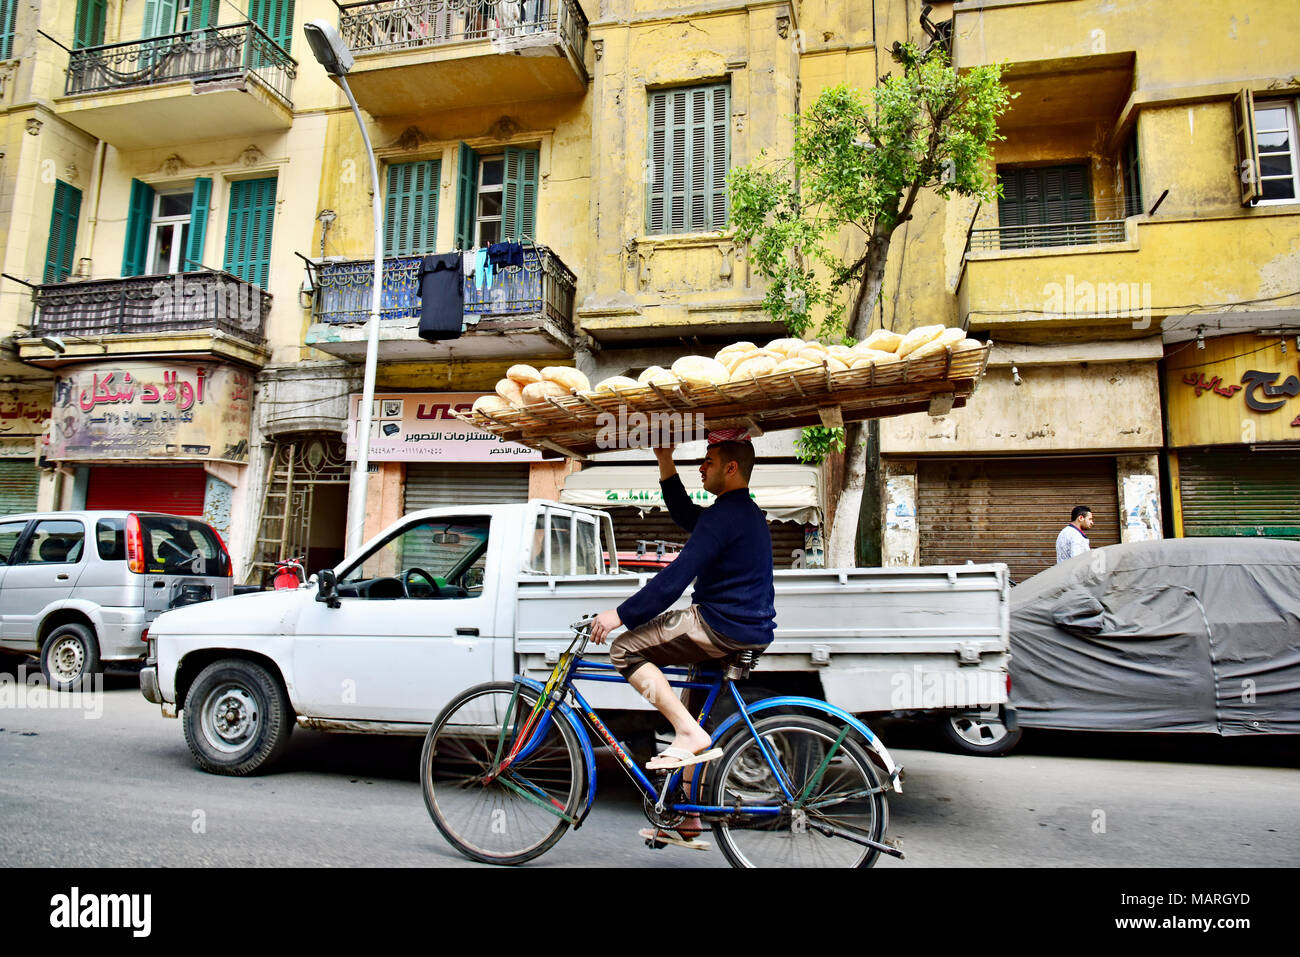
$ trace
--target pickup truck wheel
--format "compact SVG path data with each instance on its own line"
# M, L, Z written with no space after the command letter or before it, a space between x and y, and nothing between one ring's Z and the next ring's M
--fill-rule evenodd
M42 647L40 659L41 671L51 689L59 691L74 691L84 678L100 671L100 662L98 645L93 629L78 623L67 623L53 630Z
M283 750L293 728L293 713L286 694L278 679L264 667L254 662L237 659L229 659L212 663L200 672L185 701L183 726L186 740L199 766L211 774L246 775L257 771L272 762Z
M946 742L959 753L981 756L999 756L1010 752L1020 741L1022 734L1020 729L1008 730L999 715L985 714L948 715L940 720L939 729Z

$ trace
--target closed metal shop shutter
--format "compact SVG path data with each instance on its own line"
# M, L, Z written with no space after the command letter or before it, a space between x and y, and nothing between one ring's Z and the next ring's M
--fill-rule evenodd
M654 541L659 540L685 545L690 535L674 522L666 511L649 511L642 517L636 508L623 507L608 509L614 528L615 537L620 553L635 552L638 540ZM771 536L774 568L792 568L794 549L802 550L804 546L804 526L797 522L769 522L768 527Z
M1120 541L1116 464L1114 458L1049 458L922 461L918 463L918 521L921 565L1005 562L1017 583L1055 564L1055 544L1058 533L1069 522L1071 507L1082 504L1091 507L1096 525L1088 534L1093 549Z
M1178 461L1184 536L1189 537L1214 536L1240 536L1300 539L1300 451L1230 451L1179 452Z
M404 506L406 514L425 508L523 502L528 500L529 465L488 465L473 463L438 464L412 463L407 466Z
M39 472L30 459L6 459L0 461L0 516L33 511L36 509L39 480Z
M203 516L206 485L206 471L199 467L97 466L90 470L86 504L87 510L127 510L160 512L180 515Z

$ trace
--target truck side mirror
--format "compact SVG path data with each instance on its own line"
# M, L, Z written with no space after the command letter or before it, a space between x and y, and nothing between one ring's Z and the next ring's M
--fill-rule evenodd
M334 571L326 568L318 574L318 593L315 601L326 603L329 608L340 608L340 603L337 592L337 581Z

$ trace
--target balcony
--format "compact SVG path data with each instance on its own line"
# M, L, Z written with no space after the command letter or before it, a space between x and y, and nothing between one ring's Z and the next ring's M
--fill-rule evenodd
M1060 216L1060 221L979 227L969 230L966 253L1008 250L1020 250L1056 247L1089 246L1108 243L1122 243L1128 240L1126 217L1143 212L1135 200L1109 199L1095 201L1072 217Z
M56 111L71 123L122 150L156 148L186 141L248 135L288 129L292 122L291 90L298 64L254 23L249 22L71 51L64 96L56 102Z
M473 279L465 278L464 324L461 338L431 344L417 335L421 305L419 293L420 256L384 260L378 360L446 358L453 351L458 358L496 358L514 356L571 356L573 347L573 308L576 277L547 246L525 247L524 265L497 270L491 283L478 290ZM373 286L373 259L321 263L317 268L313 319L305 343L332 355L357 360L364 358L367 342L365 324L368 318Z
M421 0L370 0L340 6L340 32L357 59L348 79L358 103L374 116L400 115L426 111L577 95L585 92L589 78L583 60L588 31L585 15L573 0Z
M267 359L264 330L273 298L260 288L222 271L200 271L176 274L49 284L34 287L35 312L29 338L18 341L22 360L48 368L101 356L188 356L234 360L261 367ZM41 341L43 336L63 340L61 352Z

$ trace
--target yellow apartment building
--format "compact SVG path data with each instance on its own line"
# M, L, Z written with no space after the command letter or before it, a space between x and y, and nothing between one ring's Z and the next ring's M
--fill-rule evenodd
M1300 414L1244 411L1260 428L1188 431L1204 405L1248 400L1160 382L1202 372L1178 365L1193 353L1237 363L1240 347L1214 352L1219 339L1277 349L1293 324L1298 271L1295 192L1281 196L1284 166L1295 177L1295 90L1283 32L1224 3L1208 3L1194 22L1163 1L1005 0L935 3L925 16L904 0L599 0L57 0L37 6L0 0L0 246L0 497L4 504L155 508L204 515L226 536L241 579L258 580L268 560L304 553L313 571L342 557L350 434L355 439L374 249L368 157L346 99L309 55L302 24L320 18L336 25L356 58L349 77L378 160L385 263L366 531L420 506L544 497L608 503L622 540L682 537L647 501L657 485L648 452L614 451L579 466L516 450L490 457L451 417L516 364L575 365L595 379L782 332L759 307L764 287L729 230L726 170L789 150L792 114L834 82L868 86L891 68L895 40L950 42L957 66L1003 61L1015 100L995 155L1005 194L996 204L926 201L895 237L878 321L897 329L940 321L995 340L991 370L967 410L882 422L877 504L886 564L1006 559L1018 578L1034 566L1078 499L1098 512L1097 543L1206 528L1188 520L1226 474L1294 468L1295 432L1272 425ZM759 438L755 493L770 518L777 565L815 564L828 512L827 469L798 464L789 432ZM459 264L460 336L429 342L419 332L434 261ZM1261 404L1294 403L1280 361L1218 375L1279 371L1248 393ZM486 247L504 241L517 259L492 263ZM1240 179L1254 171L1257 196Z

